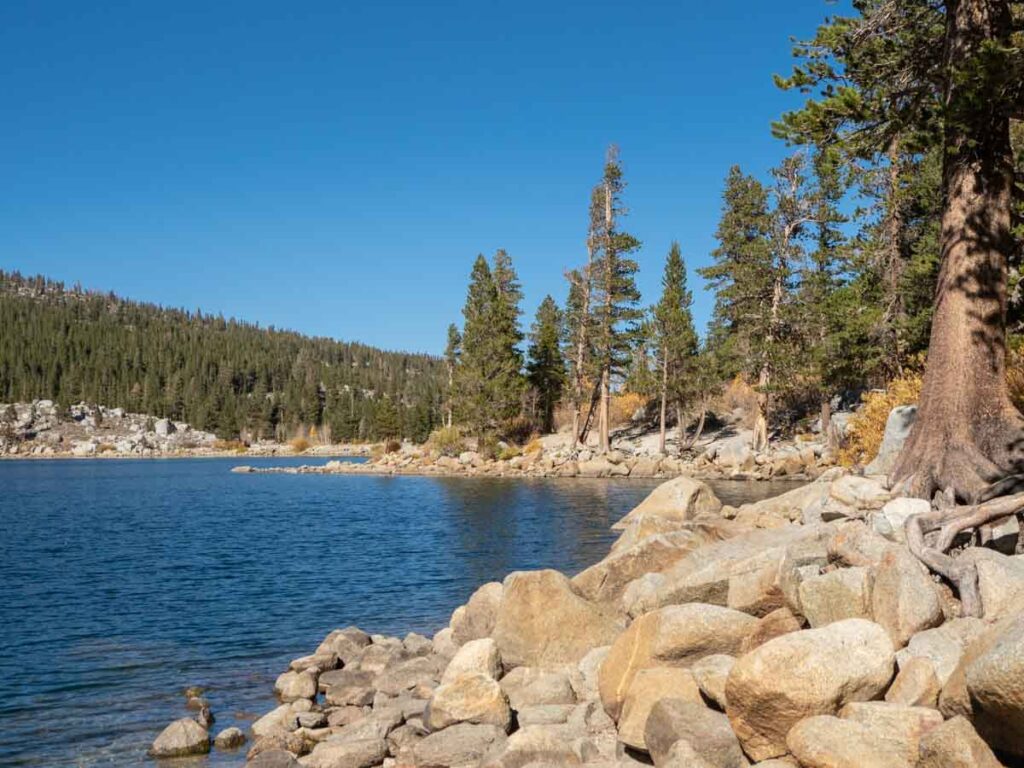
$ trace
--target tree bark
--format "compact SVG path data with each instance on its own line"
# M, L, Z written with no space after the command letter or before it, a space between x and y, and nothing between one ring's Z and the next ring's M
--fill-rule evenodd
M610 433L609 426L610 404L610 372L607 366L602 372L601 385L601 394L599 416L599 443L601 452L607 454L610 450Z
M660 422L659 445L659 451L663 456L666 452L666 418L667 396L668 368L667 359L663 352L662 367L662 376L660 396Z
M820 405L821 433L824 436L828 435L831 424L831 404L829 399L826 395L821 398Z
M983 48L990 43L1008 44L1011 14L1006 0L955 0L947 4L947 83L943 178L944 204L940 242L941 260L927 362L917 418L891 478L903 492L929 499L937 491L951 488L958 500L971 503L983 496L988 486L1002 477L1020 471L1024 421L1010 401L1005 376L1007 260L1012 251L1011 217L1013 173L1009 128L1009 106L1000 99L998 75L982 67Z

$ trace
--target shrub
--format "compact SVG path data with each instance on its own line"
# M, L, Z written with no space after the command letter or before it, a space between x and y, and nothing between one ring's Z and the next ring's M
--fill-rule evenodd
M539 436L534 435L523 449L523 453L528 454L540 453L543 452L543 444Z
M517 446L508 444L503 445L499 444L497 453L497 457L499 460L506 461L516 457L521 456L523 452L521 448Z
M758 411L758 393L746 380L742 375L737 375L725 388L720 397L720 409L725 414L730 414L738 410L744 414L743 425L751 428Z
M458 428L456 427L443 427L432 432L429 437L426 444L429 449L437 452L442 455L452 457L456 457L466 450L466 444Z
M485 459L492 460L498 458L500 449L499 442L495 436L487 436L478 440L477 452Z
M310 445L309 441L304 437L296 437L289 441L289 445L295 454L303 453L309 449Z
M534 428L532 422L524 416L520 415L509 420L502 431L502 436L505 441L520 445L526 442L534 432Z
M646 410L649 400L646 396L633 392L627 392L621 394L613 395L610 405L609 421L611 426L621 426L631 423L635 414L640 410Z
M840 464L847 467L866 464L877 456L884 434L886 423L890 412L894 407L915 404L918 400L921 392L922 380L920 373L915 371L893 380L884 391L875 390L862 395L862 406L851 419L847 428L845 441L838 458Z
M395 453L400 451L402 446L400 442L393 439L389 440L385 443L385 453Z
M112 444L108 443L102 443L98 445L97 450L98 453L112 453L116 451L116 447Z

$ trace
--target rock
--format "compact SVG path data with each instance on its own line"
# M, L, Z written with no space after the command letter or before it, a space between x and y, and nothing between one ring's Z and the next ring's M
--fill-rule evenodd
M905 544L906 539L904 527L907 519L916 514L928 513L931 509L931 505L927 500L914 498L900 497L889 501L877 512L869 516L872 529L879 534L892 541Z
M860 723L825 715L804 718L789 731L786 741L789 750L797 759L802 768L913 768L913 763L907 763L898 756L889 753L887 744L875 736L868 727Z
M424 636L414 632L409 632L402 641L402 645L406 653L411 657L426 656L432 652L432 642Z
M331 652L345 665L349 665L352 661L365 648L371 644L370 635L355 627L334 630L321 643L316 650L316 654Z
M306 755L314 745L310 744L304 735L298 731L283 733L277 733L256 738L246 755L246 761L253 761L255 757L266 752L284 751L296 755Z
M883 627L862 619L848 619L817 628L788 634L772 640L738 659L731 671L726 685L727 713L745 752L755 760L762 760L786 754L786 733L803 718L821 714L834 714L848 702L868 700L881 696L892 679L895 654L891 642Z
M983 741L969 722L964 717L954 717L931 730L922 738L919 747L919 759L916 768L1002 768L1002 765L996 758L987 744Z
M1024 758L1024 613L1019 613L995 626L980 652L965 662L964 671L967 689L972 701L974 725L985 740L994 748Z
M912 706L936 707L941 687L932 662L923 657L910 657L905 663L901 663L899 672L885 696L885 701Z
M743 472L753 470L755 465L754 458L754 453L751 446L752 440L752 434L749 430L745 430L732 437L722 441L718 446L714 456L716 463L724 467Z
M453 615L450 623L452 638L457 645L462 645L469 641L491 636L494 630L504 591L502 584L498 582L490 582L477 589L470 598L466 605L457 610Z
M457 677L452 681L437 688L429 702L423 721L432 732L457 723L464 722L487 725L495 725L508 731L511 723L511 712L507 697L497 682L492 678L482 673L468 673Z
M301 763L308 768L368 768L379 765L387 755L387 743L382 739L349 740L339 741L330 740L317 744L307 758Z
M646 724L645 737L647 748L656 766L666 764L672 745L681 740L687 741L700 758L716 768L746 768L748 763L725 715L709 709L702 704L675 698L663 698L652 708Z
M872 615L875 621L886 629L896 648L903 648L916 633L941 625L944 619L942 608L935 586L920 563L908 551L888 553L873 571L873 584L871 597Z
M155 434L161 437L167 437L177 431L177 430L174 424L171 420L165 418L157 420L154 425L154 430Z
M577 466L578 476L586 478L602 478L611 476L616 470L617 466L605 458L600 456L587 461L582 461L578 462Z
M501 679L500 684L514 710L519 711L529 706L574 704L577 700L567 672L526 667L518 667L510 672Z
M523 768L527 766L572 766L581 765L584 761L581 756L581 746L568 736L565 728L561 726L531 726L521 729L509 737L504 745L493 747L481 763L481 768Z
M704 760L688 740L680 738L670 749L662 764L662 768L715 768L717 767Z
M295 715L295 720L299 728L315 729L324 727L328 725L328 717L326 713L322 711L311 711L309 712L301 712Z
M470 641L461 647L446 668L441 679L442 684L450 683L461 674L470 673L482 673L496 680L501 677L502 668L500 655L496 643L491 638L484 638Z
M173 722L166 727L153 742L148 753L151 757L166 758L205 754L210 751L210 739L208 731L191 718L183 718Z
M799 600L801 611L812 628L821 627L834 622L852 618L871 619L871 583L869 569L861 567L839 569L803 580L799 586Z
M434 636L432 642L433 652L438 655L445 658L453 658L459 647L454 640L454 633L451 627L445 627L437 632Z
M291 661L289 665L290 671L297 672L302 672L308 670L314 670L318 673L332 670L337 667L338 661L336 654L332 652L326 652L328 653L314 654L298 658Z
M214 745L221 750L229 750L238 748L245 743L246 739L245 735L238 727L230 727L224 729L218 733L214 740Z
M917 633L910 641L907 647L899 652L898 659L902 668L912 657L922 657L931 662L940 685L945 686L963 658L965 649L985 632L986 625L980 619L967 617L945 622L942 626Z
M246 762L246 768L302 768L302 764L297 760L293 754L282 749L269 749L259 753L251 759Z
M757 530L697 549L663 572L653 595L641 593L628 602L625 594L622 602L633 617L665 605L699 602L725 606L756 615L762 616L782 606L784 601L780 580L784 561L792 567L809 564L824 564L827 560L827 546L832 537L832 528L826 525L794 526L770 530Z
M291 730L291 724L295 711L290 704L283 704L258 719L251 726L252 735L258 738Z
M702 694L719 708L724 711L727 702L725 691L727 679L736 659L732 656L719 654L706 657L694 663L690 670Z
M655 667L638 671L625 696L621 714L618 724L618 737L621 742L633 748L646 751L644 732L649 714L654 705L663 698L676 698L703 705L700 691L691 672L687 669L664 667Z
M622 530L646 518L655 517L678 522L685 522L701 516L716 515L723 506L709 485L701 481L685 476L681 476L660 485L653 491L635 508L612 526L613 530Z
M446 666L443 659L435 656L420 656L393 664L374 679L373 686L379 692L391 696L397 696L404 692L413 690L418 686L423 685L434 687L441 678L442 671Z
M687 666L708 655L737 653L746 635L754 631L758 623L756 619L740 612L718 606L694 603L669 606L641 616L616 640L599 670L599 689L602 702L608 714L617 719L627 692L638 670L657 666Z
M402 711L396 707L383 706L374 708L371 713L361 719L335 730L330 741L360 742L364 741L383 740L397 727L401 724L404 718Z
M504 745L507 737L503 729L490 725L476 725L465 723L460 723L431 734L416 743L412 748L415 768L474 768L489 750Z
M895 467L895 463L906 439L908 437L916 417L917 405L898 406L892 409L887 419L883 438L877 457L865 467L865 474L874 475L888 476Z
M917 760L919 743L922 736L930 730L943 722L943 717L937 710L924 707L916 707L884 702L854 702L843 707L839 714L841 719L857 722L867 727L873 738L879 739L888 746L890 755L898 756L909 766L914 766Z
M967 550L960 556L975 560L984 618L988 621L995 621L1020 611L1024 605L1024 559L1017 557L1008 557L987 549L979 549L977 553L986 552L983 557L970 557L974 550Z
M532 725L554 725L567 723L569 716L575 711L575 705L565 704L548 704L544 705L527 706L516 711L516 719L519 727L524 727Z
M837 501L841 505L860 511L880 509L891 499L891 493L882 485L882 481L878 479L851 475L845 475L833 481L830 487L829 494L832 500Z
M299 699L314 699L318 689L318 673L314 670L310 669L302 672L289 671L278 676L275 683L274 690L282 701L289 702Z
M782 607L772 612L760 619L755 630L743 640L739 651L740 655L748 652L770 640L788 633L799 631L804 628L803 620L795 615L788 607Z
M598 679L600 666L604 661L610 651L611 646L602 646L592 650L580 660L575 670L570 677L572 687L578 700L583 701L592 700L599 698L598 685Z
M319 688L325 692L327 703L336 706L365 706L371 704L376 690L373 684L376 675L372 672L359 670L342 669L323 673L319 678L318 682Z
M506 669L518 666L547 666L576 663L594 647L610 644L621 631L621 623L611 612L578 596L565 575L553 570L512 573L505 581L504 595L493 634Z
M633 546L620 551L615 551L604 559L583 571L572 579L572 584L581 596L591 601L608 602L617 602L630 582L648 573L661 571L669 567L687 554L687 550L676 545L664 535L647 536Z

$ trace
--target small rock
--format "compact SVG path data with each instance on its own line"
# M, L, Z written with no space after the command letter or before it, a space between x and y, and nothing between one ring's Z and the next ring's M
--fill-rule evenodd
M457 652L446 668L441 679L442 684L450 683L459 675L472 672L477 672L487 675L496 680L501 677L502 668L500 655L495 641L489 637L466 642Z
M207 730L191 718L183 718L173 722L162 731L150 747L149 755L153 757L165 758L204 754L210 752L210 738Z
M214 745L221 750L229 750L236 749L245 743L246 739L245 735L238 727L230 727L222 730L218 733L214 740Z
M455 678L452 682L439 686L430 700L425 713L425 723L432 732L457 723L466 722L485 725L495 725L507 731L511 724L511 712L507 698L499 685L493 678L481 673L468 673Z

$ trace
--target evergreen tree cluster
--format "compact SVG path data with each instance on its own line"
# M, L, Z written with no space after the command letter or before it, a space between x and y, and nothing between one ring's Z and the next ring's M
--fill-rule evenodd
M407 437L422 442L441 421L446 378L444 361L426 355L384 351L364 345L311 337L196 312L169 309L75 288L67 289L59 282L0 272L0 402L52 399L63 405L86 401L184 421L225 438L286 439L299 435L319 435L341 441Z

